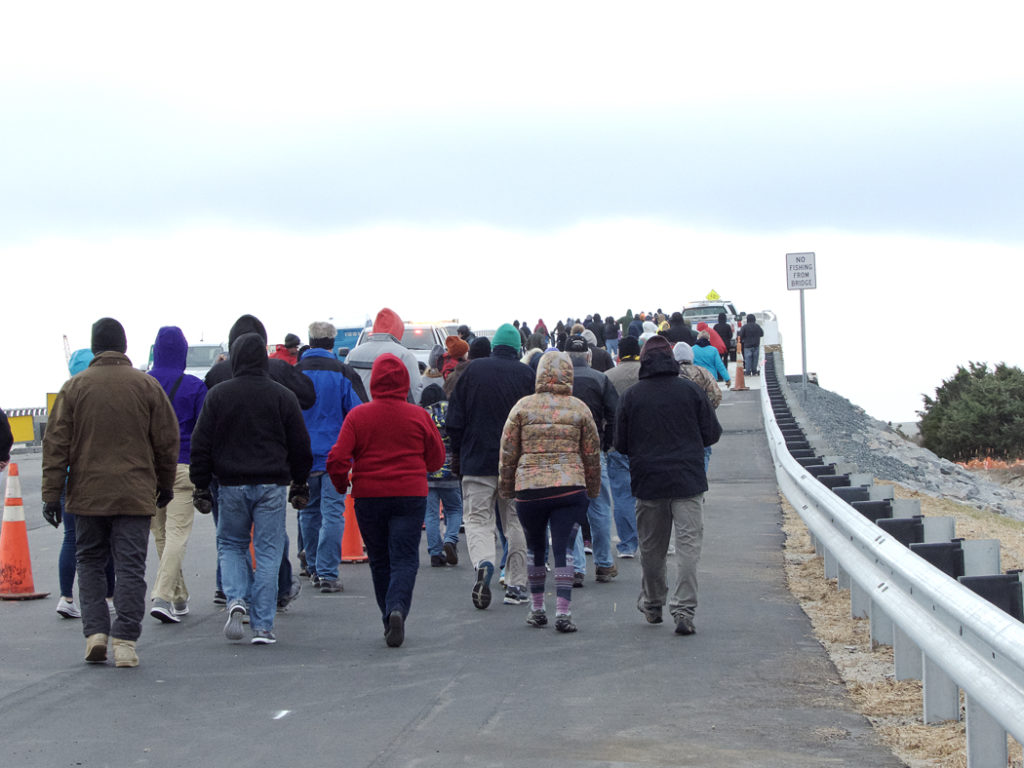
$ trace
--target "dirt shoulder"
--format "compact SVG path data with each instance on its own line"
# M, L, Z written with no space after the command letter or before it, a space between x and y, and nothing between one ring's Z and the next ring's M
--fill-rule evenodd
M966 765L966 736L961 711L961 721L935 725L924 725L922 718L922 690L920 681L898 681L894 679L892 650L889 646L871 650L868 620L850 618L849 592L837 590L836 580L825 580L822 559L815 556L810 537L800 518L782 495L783 529L786 536L785 564L789 587L810 619L818 638L843 678L854 702L897 756L912 768L958 768ZM1024 568L1024 522L889 483L894 486L896 498L920 499L923 515L953 517L956 522L956 536L969 539L998 539L1000 543L1002 571ZM1015 467L1007 470L977 470L991 480L997 479L992 473L1007 473L1005 483L1019 482L1018 487L1024 487L1024 468ZM1021 747L1010 738L1010 768L1024 768Z

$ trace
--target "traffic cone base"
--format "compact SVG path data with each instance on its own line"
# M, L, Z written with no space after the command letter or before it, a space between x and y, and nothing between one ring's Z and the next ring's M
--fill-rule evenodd
M18 468L16 462L8 465L8 474L2 524L0 528L0 600L27 600L48 597L48 592L39 593L35 591L32 573Z
M354 510L354 501L352 495L347 493L345 501L345 521L341 552L341 561L347 563L368 562Z

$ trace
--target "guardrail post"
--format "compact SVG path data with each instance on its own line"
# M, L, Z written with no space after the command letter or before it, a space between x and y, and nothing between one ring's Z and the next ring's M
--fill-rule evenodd
M923 675L921 650L904 630L898 625L894 625L893 632L894 674L896 680L916 679L920 680Z
M966 748L968 768L1005 768L1008 762L1007 736L1006 732L995 719L968 695L966 699Z
M851 617L857 619L870 618L870 599L867 592L854 580L850 585Z
M823 548L824 570L824 577L827 579L838 579L838 564L834 555L827 548Z
M837 562L837 588L840 590L847 590L851 588L851 578L848 572L846 572Z
M894 625L892 619L872 600L869 606L870 633L872 644L872 649L876 648L881 645L886 645L891 646L893 642Z
M944 672L941 667L926 656L924 660L923 687L923 719L925 724L954 720L958 721L960 716L959 688L949 675Z

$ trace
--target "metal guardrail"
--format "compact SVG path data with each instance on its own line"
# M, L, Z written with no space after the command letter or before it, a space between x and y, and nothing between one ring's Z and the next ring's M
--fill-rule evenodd
M838 564L840 584L850 581L852 614L870 618L872 641L893 646L897 678L919 677L923 684L923 716L925 724L960 718L960 689L966 696L967 759L969 768L1005 768L1008 759L1007 732L1024 744L1024 625L916 555L825 487L790 455L770 402L768 388L761 388L763 416L779 487L803 520L826 559Z

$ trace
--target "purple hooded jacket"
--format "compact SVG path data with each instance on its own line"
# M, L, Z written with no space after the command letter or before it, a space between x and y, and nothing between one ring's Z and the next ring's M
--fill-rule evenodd
M180 434L180 449L178 463L190 465L191 435L207 393L207 388L203 381L197 377L184 373L186 362L188 344L181 329L175 326L164 326L159 329L155 342L153 367L149 372L160 384L169 396L180 376L181 380L171 402L178 419Z

